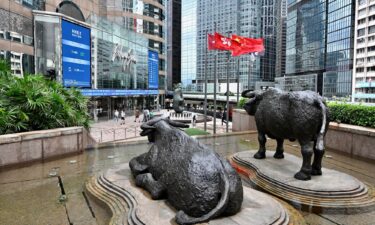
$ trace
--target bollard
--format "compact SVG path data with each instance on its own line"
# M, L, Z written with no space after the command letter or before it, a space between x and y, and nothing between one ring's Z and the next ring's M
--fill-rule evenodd
M116 140L115 137L115 129L113 129L113 140L115 141Z
M135 138L137 135L137 130L136 132L137 128L136 126L135 129Z
M125 133L124 136L125 134L125 138L123 139L126 139L126 128L124 129Z
M103 142L103 138L102 134L103 130L101 128L100 132L101 130L100 135L100 142Z

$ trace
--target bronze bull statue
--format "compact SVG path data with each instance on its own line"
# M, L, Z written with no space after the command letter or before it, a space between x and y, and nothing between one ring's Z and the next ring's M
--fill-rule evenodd
M312 175L322 175L321 167L322 159L324 152L324 139L329 123L329 113L326 105L321 96L314 92L308 91L284 92L275 88L270 88L265 91L243 91L242 96L251 99L245 104L244 108L249 115L254 115L258 132L259 150L254 156L257 159L262 159L266 157L265 152L266 135L271 138L277 140L277 146L274 158L280 159L284 158L283 151L284 153L283 145L284 139L288 139L292 141L297 140L301 146L303 161L301 169L294 177L300 180L310 180ZM314 152L314 160L311 166L311 159Z
M161 199L165 198L175 209L179 210L175 217L178 224L192 224L205 222L222 215L230 216L236 213L240 210L243 199L243 192L241 180L238 175L228 162L222 158L214 151L188 135L177 127L188 127L188 125L172 121L166 118L159 117L142 124L141 136L148 136L149 141L154 143L148 152L132 159L129 164L137 186L144 188L151 194L152 199Z

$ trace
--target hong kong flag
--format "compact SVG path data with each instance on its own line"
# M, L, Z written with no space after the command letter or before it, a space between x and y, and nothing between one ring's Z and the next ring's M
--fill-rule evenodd
M216 43L215 38L213 34L208 34L207 38L208 50L213 50L217 49L216 47Z
M238 56L244 54L253 53L257 52L260 53L264 52L265 49L264 48L263 39L261 38L258 39L248 38L236 35L232 35L232 43L235 42L237 43L236 47L232 49L232 56Z
M210 34L208 34L208 49L211 50L224 50L231 51L235 48L239 47L239 44L235 42L233 42L231 38L227 37L215 32L215 34L214 35Z

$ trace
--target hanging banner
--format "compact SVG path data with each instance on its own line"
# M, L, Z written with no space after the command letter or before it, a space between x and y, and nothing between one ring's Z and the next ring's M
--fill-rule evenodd
M62 79L64 87L91 87L91 42L90 29L62 19L61 27L62 31Z
M158 83L159 79L158 75L159 71L158 66L159 61L158 54L157 52L149 50L148 55L148 88L151 89L158 89Z

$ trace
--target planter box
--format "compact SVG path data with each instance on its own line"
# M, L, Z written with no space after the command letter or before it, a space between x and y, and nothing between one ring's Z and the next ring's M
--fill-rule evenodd
M368 159L375 159L375 129L368 128L357 126L345 124L340 124L331 122L327 133L325 139L325 144L327 148L335 150L344 152L353 156L357 156ZM245 110L237 109L233 111L233 124L232 131L240 131L257 130L255 121L253 116L248 115Z
M68 127L70 128L65 128L46 130L28 132L5 135L0 135L0 167L8 166L23 163L42 160L55 157L69 154L80 153L86 148L93 146L95 144L83 127Z

